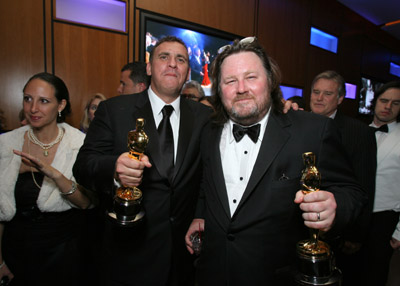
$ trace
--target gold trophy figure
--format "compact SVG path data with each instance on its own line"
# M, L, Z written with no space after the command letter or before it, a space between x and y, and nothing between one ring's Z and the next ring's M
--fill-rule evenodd
M299 262L299 271L295 278L298 285L341 285L341 275L339 270L334 265L334 261L333 254L328 244L320 240L319 239L319 229L310 229L311 238L309 239L303 240L297 243L297 255ZM315 165L315 155L311 152L303 153L303 160L305 168L302 172L302 174L300 182L303 193L306 194L319 191L321 183L321 175Z
M118 224L124 226L132 226L139 222L143 219L145 213L141 205L142 197L142 193L140 189L136 187L128 187L122 186L116 190L116 193L114 197L113 207L113 211L108 214ZM129 152L129 157L135 160L140 160L144 152L149 140L143 129L146 121L142 118L138 118L136 121L136 129L129 132L127 141Z

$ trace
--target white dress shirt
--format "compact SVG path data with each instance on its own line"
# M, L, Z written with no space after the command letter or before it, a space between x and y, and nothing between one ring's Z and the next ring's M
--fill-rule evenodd
M255 144L246 134L239 143L235 141L232 130L234 122L230 120L224 125L221 136L220 145L221 160L230 208L231 216L233 216L246 188L259 152L260 147L262 142L269 116L270 110L266 115L259 123L261 124L260 129L260 133L257 141Z
M376 131L377 147L377 161L376 184L376 188L373 212L389 211L392 210L400 213L400 123L394 122L388 124L388 133ZM400 240L400 216L399 222L393 235L397 240ZM377 127L373 122L369 126Z
M169 105L173 106L174 110L170 117L170 121L173 133L174 145L174 163L176 160L177 148L179 136L180 114L180 96L178 96L176 100L169 104L167 104L162 100L153 92L150 86L148 92L149 98L151 105L155 123L157 128L162 120L163 118L162 110L165 105Z

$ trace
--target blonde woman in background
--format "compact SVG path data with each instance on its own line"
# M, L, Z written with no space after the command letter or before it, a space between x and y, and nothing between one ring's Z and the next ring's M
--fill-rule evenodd
M107 99L104 95L100 93L95 93L89 100L86 105L84 112L83 117L80 124L80 130L85 133L86 133L88 129L91 122L95 116L95 112L100 102L105 100Z

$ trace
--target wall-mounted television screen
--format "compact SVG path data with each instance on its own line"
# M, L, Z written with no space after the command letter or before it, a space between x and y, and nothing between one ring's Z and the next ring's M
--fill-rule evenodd
M177 19L144 11L140 11L140 27L139 44L140 60L148 62L149 58L150 52L160 38L170 35L178 37L184 41L188 48L189 58L191 70L190 79L198 81L202 86L206 95L211 95L211 83L209 73L211 64L218 53L219 48L232 43L234 39L242 37L207 27Z
M372 110L370 109L371 105L371 102L374 97L374 93L384 84L380 81L375 80L368 77L362 77L361 80L361 87L359 97L359 106L358 110L359 114L364 114L368 115L372 114Z

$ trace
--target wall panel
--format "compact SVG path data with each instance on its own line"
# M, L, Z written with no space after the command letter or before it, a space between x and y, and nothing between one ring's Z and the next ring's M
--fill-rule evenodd
M102 93L107 97L111 97L117 95L116 91L119 81L121 67L127 63L127 35L121 34L79 26L56 22L54 25L54 58L55 74L63 79L69 89L73 113L72 117L67 121L76 127L78 127L86 101L92 94L98 92Z
M258 0L221 0L217 1L211 0L196 1L192 0L165 0L161 1L157 0L137 0L136 2L137 8L143 9L196 23L243 36L253 35L255 31L255 25L256 5Z
M260 0L258 15L258 37L270 56L276 60L281 69L283 77L283 83L303 87L305 79L305 67L307 66L309 33L309 20L310 16L309 5L309 0Z
M28 1L22 0L15 0L11 1L0 1L0 32L1 38L0 61L0 107L3 111L7 121L6 126L7 129L13 129L19 126L18 114L22 107L22 90L25 83L33 74L44 71L44 47L43 14L43 0L32 0Z

